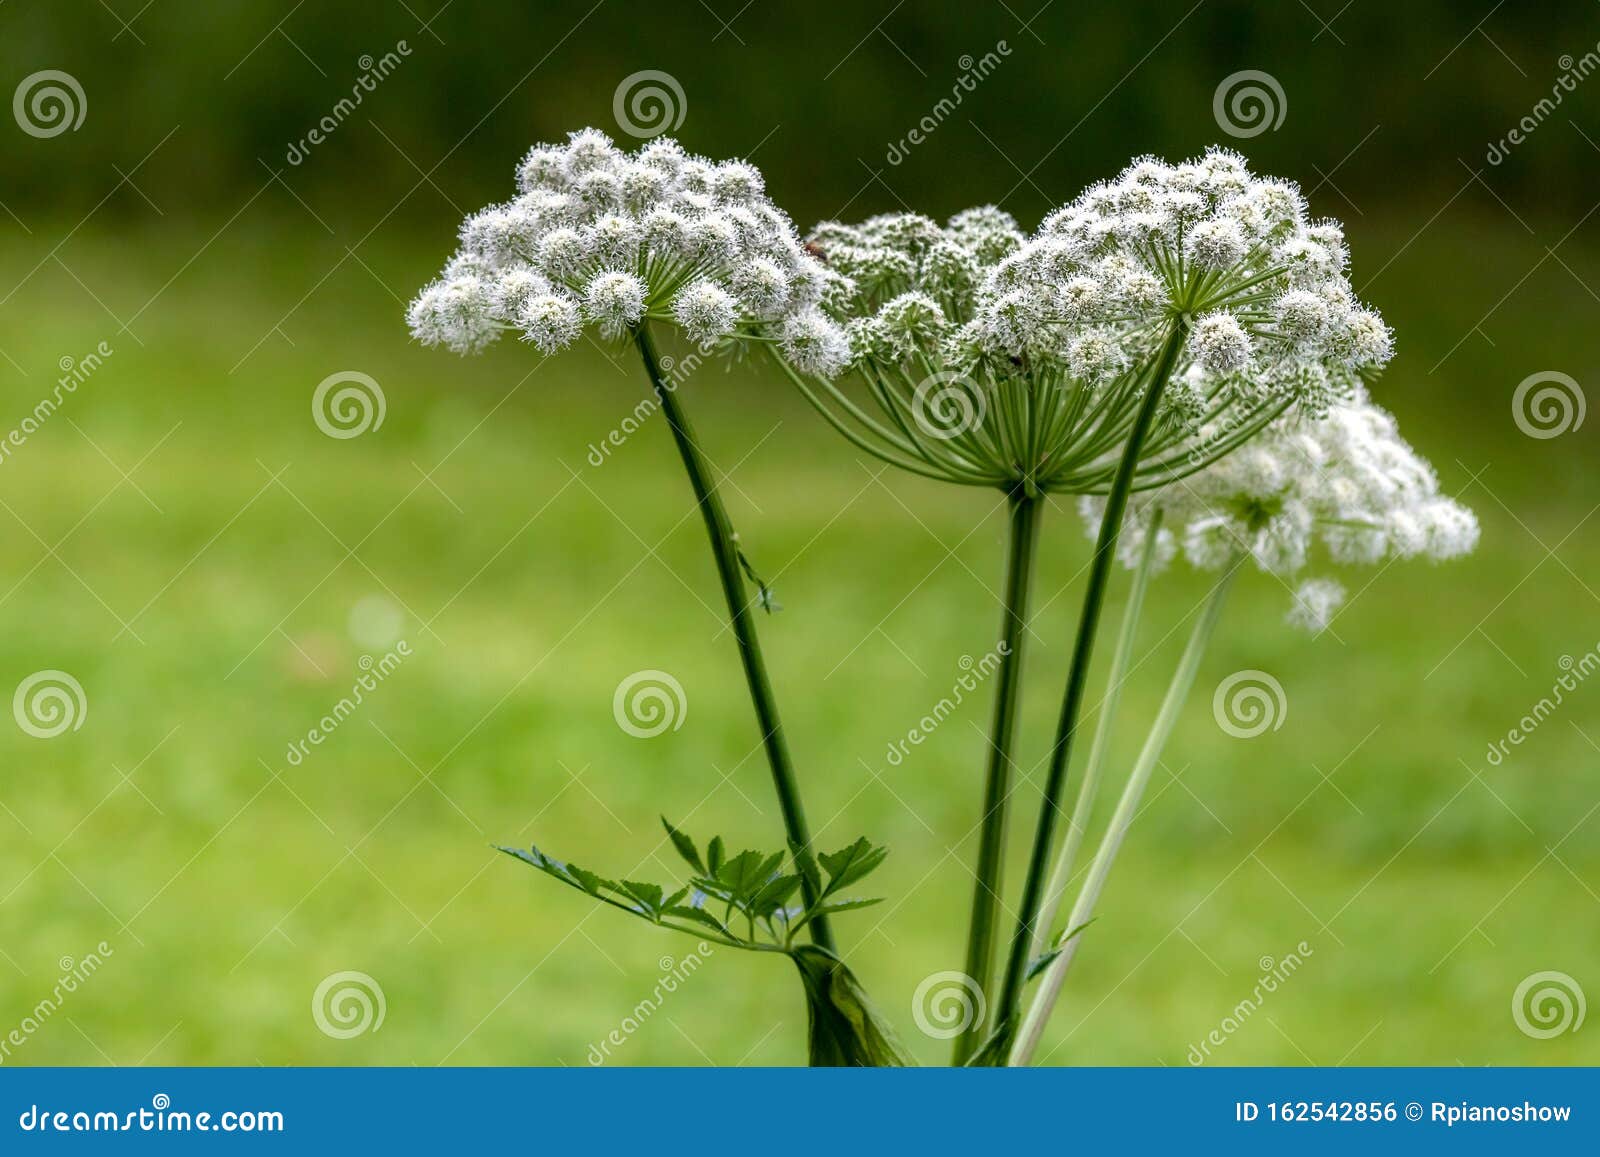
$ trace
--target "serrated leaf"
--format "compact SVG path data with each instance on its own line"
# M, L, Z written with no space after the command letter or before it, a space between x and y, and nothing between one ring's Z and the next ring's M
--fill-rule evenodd
M681 856L698 872L704 874L707 870L698 850L690 837L673 826L666 818L662 816L662 823L674 846Z
M783 862L783 853L776 853L766 856L754 851L745 851L723 865L717 874L716 881L726 892L728 898L741 909L749 908L756 896L772 878Z
M663 915L687 919L706 926L723 935L728 936L732 935L725 925L713 915L703 909L688 906L676 905L665 908Z
M801 881L800 875L777 875L766 882L752 898L747 909L758 918L769 916L785 905L798 888Z
M723 863L725 856L724 842L720 835L712 839L707 847L706 866L706 873L715 877Z
M868 907L883 902L882 896L872 898L842 898L825 901L811 910L813 914L823 915L852 910Z
M829 876L829 882L822 894L826 896L860 880L880 865L888 853L888 848L874 846L864 837L849 846L833 853L825 853L819 857L821 865Z
M584 891L594 896L599 896L604 889L616 892L626 892L621 884L588 871L571 862L565 865L565 873Z
M635 900L652 916L658 914L663 906L663 888L656 884L623 880L621 884L622 891L628 896Z

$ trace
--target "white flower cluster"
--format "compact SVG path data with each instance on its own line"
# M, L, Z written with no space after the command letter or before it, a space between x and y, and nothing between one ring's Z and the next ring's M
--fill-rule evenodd
M1141 486L1177 477L1247 443L1282 412L1320 416L1336 401L1352 398L1392 354L1392 336L1379 316L1359 303L1347 278L1348 253L1338 223L1314 221L1294 184L1252 176L1238 154L1214 148L1195 160L1176 165L1145 158L1049 215L1032 237L1023 238L1011 217L992 207L968 210L943 225L913 213L880 216L858 225L823 224L808 238L807 249L827 268L819 309L790 324L780 350L797 370L826 377L855 370L893 420L888 434L864 420L866 442L888 442L891 460L918 460L961 481L1104 494L1164 341L1182 339L1136 468ZM929 380L957 381L989 424L957 442L921 445L899 410ZM792 335L837 353L831 374ZM829 418L860 416L843 404Z
M1025 240L1012 217L997 208L985 206L958 213L944 227L922 215L911 213L880 215L854 226L832 221L817 226L807 240L807 249L825 264L829 272L822 308L844 324L853 361L897 364L917 353L936 356L962 325L971 321L982 308L982 293L990 273L1001 260L1016 251Z
M1255 441L1189 477L1134 498L1118 554L1130 566L1145 544L1154 513L1162 514L1156 549L1157 564L1168 562L1179 549L1196 568L1214 570L1229 565L1238 554L1248 555L1260 569L1286 578L1299 574L1319 541L1334 563L1371 565L1389 558L1450 559L1472 551L1480 529L1472 511L1441 494L1432 467L1401 437L1394 417L1370 402L1361 390L1353 400L1337 403L1319 420L1286 416ZM1290 619L1315 630L1325 626L1342 600L1343 590L1331 579L1312 579L1299 587ZM1092 532L1098 525L1104 500L1084 498L1079 508Z
M1176 165L1149 158L1134 161L1117 179L1092 186L1070 204L1049 215L1026 245L1001 262L990 278L974 335L983 348L1012 356L1064 361L1074 377L1105 380L1148 355L1164 321L1180 314L1191 317L1185 360L1246 400L1288 395L1319 409L1350 390L1359 374L1380 368L1392 354L1392 336L1379 316L1358 303L1346 277L1348 253L1337 222L1312 222L1300 190L1292 183L1254 177L1239 154L1215 147L1196 160Z
M687 154L675 141L659 137L628 155L597 129L574 132L565 145L537 145L518 166L518 196L469 216L460 229L460 247L437 281L425 288L408 309L408 322L416 339L460 352L475 352L511 329L548 354L571 345L591 323L606 337L617 337L645 318L674 323L700 345L715 343L744 327L793 331L791 345L817 371L833 371L848 354L816 310L827 282L827 271L804 251L788 217L767 198L760 172L743 161L714 162ZM808 345L807 329L823 331Z

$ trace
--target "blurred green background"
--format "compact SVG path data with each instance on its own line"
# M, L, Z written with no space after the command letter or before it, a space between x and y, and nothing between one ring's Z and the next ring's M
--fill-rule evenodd
M638 70L665 70L682 89L680 139L709 155L751 155L796 221L997 201L1025 225L1140 152L1185 157L1214 141L1233 144L1348 227L1357 287L1397 329L1400 353L1377 394L1485 528L1471 560L1342 575L1356 595L1331 632L1313 640L1282 625L1287 593L1263 575L1242 581L1090 934L1047 1044L1050 1063L1177 1064L1252 991L1262 966L1308 944L1306 964L1212 1055L1212 1064L1552 1064L1600 1062L1600 1023L1539 1040L1515 1026L1511 996L1526 976L1553 969L1600 997L1600 686L1584 685L1498 766L1485 754L1600 638L1594 422L1535 439L1513 421L1512 391L1541 370L1594 383L1600 276L1600 95L1578 80L1548 112L1532 111L1600 40L1595 4L1304 2L874 3L846 6L439 3L12 3L0 10L6 91L46 68L70 73L83 92L83 123L51 137L1 129L0 432L15 430L102 341L110 353L0 465L0 692L45 669L71 673L88 700L81 727L49 740L0 726L0 1038L35 1015L61 973L105 941L112 954L4 1063L582 1064L693 944L597 909L488 848L528 840L602 871L673 873L654 817L764 847L781 831L696 516L664 430L652 421L596 468L586 455L641 399L646 383L626 352L588 348L546 364L515 343L465 361L408 342L402 305L447 257L461 215L506 193L526 145L590 123L616 133L614 94ZM961 962L988 700L979 696L897 767L884 754L994 642L1001 499L878 471L763 371L703 369L686 390L747 546L785 606L762 627L813 819L825 847L866 833L894 850L875 881L890 903L839 920L849 959L921 1059L947 1055L911 1014L918 983ZM787 1064L803 1056L804 1012L786 965L718 952L610 1057L615 1064ZM1087 543L1074 511L1050 510L1023 722L1025 768L1043 756L1060 691ZM1180 569L1154 588L1117 754L1131 760L1202 588ZM1250 741L1227 736L1208 707L1216 683L1244 667L1270 671L1288 696L1282 727ZM346 369L372 375L387 398L383 425L348 441L323 436L309 411L317 383ZM614 688L645 667L672 672L689 704L680 730L636 740L612 720ZM347 1040L317 1030L312 993L344 969L374 977L387 1002L382 1028ZM1213 114L1217 86L1244 69L1269 73L1282 92L1278 127L1234 140ZM414 652L348 722L296 766L286 752L399 639ZM297 165L287 153L400 40L409 54ZM885 155L1001 41L1002 60L898 165ZM1015 886L1037 798L1018 793ZM1496 165L1485 154L1527 115L1536 127Z

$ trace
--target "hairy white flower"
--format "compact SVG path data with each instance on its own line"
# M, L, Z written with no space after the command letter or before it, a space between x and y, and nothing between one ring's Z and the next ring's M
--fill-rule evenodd
M1402 439L1394 418L1362 394L1336 404L1320 419L1286 414L1257 441L1183 479L1136 497L1130 506L1128 531L1143 534L1156 516L1182 541L1185 558L1198 569L1216 570L1247 556L1262 570L1287 578L1302 572L1319 543L1334 563L1372 565L1391 558L1451 559L1468 553L1476 546L1480 529L1472 511L1441 494L1433 468ZM1297 595L1290 619L1320 630L1343 598L1336 583L1320 579L1308 581ZM1096 527L1103 504L1095 500L1080 505L1086 523Z
M1188 256L1199 268L1215 271L1226 270L1241 261L1249 250L1244 228L1237 219L1219 218L1200 222L1188 234L1185 243Z
M676 323L701 343L729 336L740 329L780 331L785 320L814 308L831 288L831 273L804 250L787 216L767 199L760 171L743 161L717 163L691 156L673 141L657 137L630 156L598 130L584 129L561 145L537 144L518 165L516 198L473 214L460 227L461 247L441 278L422 292L407 314L417 339L461 351L478 350L510 328L547 351L571 344L587 321L612 338L647 319Z
M673 303L673 316L690 339L702 344L713 342L732 332L737 323L739 315L738 303L733 295L712 281L702 279L693 283L680 292Z
M1197 319L1189 338L1189 350L1197 363L1205 370L1214 374L1227 374L1242 370L1249 364L1252 352L1252 341L1237 318L1229 312L1215 312Z
M1326 628L1345 599L1345 589L1337 581L1319 578L1307 580L1298 587L1294 594L1294 602L1287 616L1287 620L1290 624L1315 633Z
M492 317L492 295L486 282L469 275L453 277L433 284L423 291L408 309L408 323L414 336L425 344L442 344L455 353L478 352L498 337L498 327Z
M792 317L785 325L781 335L782 354L800 372L829 378L838 373L851 358L851 342L845 331L817 310Z
M1071 340L1066 351L1066 361L1069 371L1074 377L1089 383L1100 383L1114 378L1128 366L1130 358L1113 332L1103 329L1094 329L1079 335Z
M577 303L563 295L547 293L530 299L516 317L516 324L522 329L524 338L532 343L544 353L553 353L572 345L581 333L582 317Z
M645 309L645 287L638 277L624 272L604 272L595 277L585 290L584 311L589 318L600 323L603 332L614 335L640 319Z

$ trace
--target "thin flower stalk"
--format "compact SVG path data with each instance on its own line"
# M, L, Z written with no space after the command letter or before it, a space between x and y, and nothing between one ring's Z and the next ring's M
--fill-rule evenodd
M1007 575L1000 664L984 786L974 895L970 918L965 973L977 983L980 991L987 991L994 968L995 943L1004 879L1004 863L1007 840L1007 803L1013 788L1013 755L1030 597L1034 572L1033 559L1039 535L1042 500L1024 493L1014 493L1009 502ZM981 1041L984 1025L974 1016L954 1045L953 1064L964 1065Z
M1144 792L1166 742L1188 696L1206 648L1214 632L1238 566L1236 559L1215 586L1204 604L1157 715L1090 866L1066 926L1079 934L1068 935L1054 960L1050 961L1005 1062L1013 1066L1030 1064L1067 973L1083 939L1082 931L1093 915L1113 863L1135 817Z
M993 1022L994 1034L985 1047L991 1057L1009 1048L1035 934L1072 748L1086 687L1109 577L1139 455L1189 332L1188 316L1182 314L1171 321L1159 358L1151 370L1145 396L1123 454L1106 506L1086 586L1065 694L1052 747L1038 820L1019 907L1019 916L1005 967Z
M709 468L686 413L663 374L647 321L634 327L634 340L683 462L707 530L713 556L773 780L788 841L800 866L801 890L808 908L816 904L812 840L771 682L767 672L743 576L735 534ZM818 946L837 951L827 915L820 912L809 920L811 936Z
M1128 666L1131 659L1145 597L1155 567L1160 541L1160 516L1153 518L1139 550L1139 560L1134 569L1120 630L1107 675L1107 689L1099 708L1094 735L1067 832L1057 857L1036 924L1030 958L1035 960L1048 949L1047 940L1076 865L1076 860L1093 817L1094 806L1109 753L1123 685L1129 677Z
M1029 1064L1100 897L1109 873L1183 703L1234 576L1247 560L1286 583L1307 565L1314 546L1321 544L1337 562L1369 564L1418 556L1441 562L1470 552L1478 538L1477 522L1470 510L1441 495L1433 468L1400 437L1395 421L1360 393L1319 419L1285 418L1254 447L1140 500L1126 515L1125 537L1140 544L1133 585L1139 587L1177 551L1180 536L1185 557L1198 569L1224 572L1207 601L1061 935L1052 946L1038 946L1042 955L1055 952L1011 1049L1009 1064ZM1301 583L1288 616L1290 623L1316 632L1326 628L1342 600L1342 589L1329 579L1315 578ZM1070 876L1073 852L1064 847L1052 882L1064 888ZM1081 501L1085 523L1103 525L1105 513L1097 499ZM1129 641L1137 626L1138 602L1131 599L1123 634ZM1054 909L1048 905L1040 921L1045 931L1053 925ZM1108 711L1115 713L1115 699L1108 693ZM1100 729L1111 726L1103 713Z

